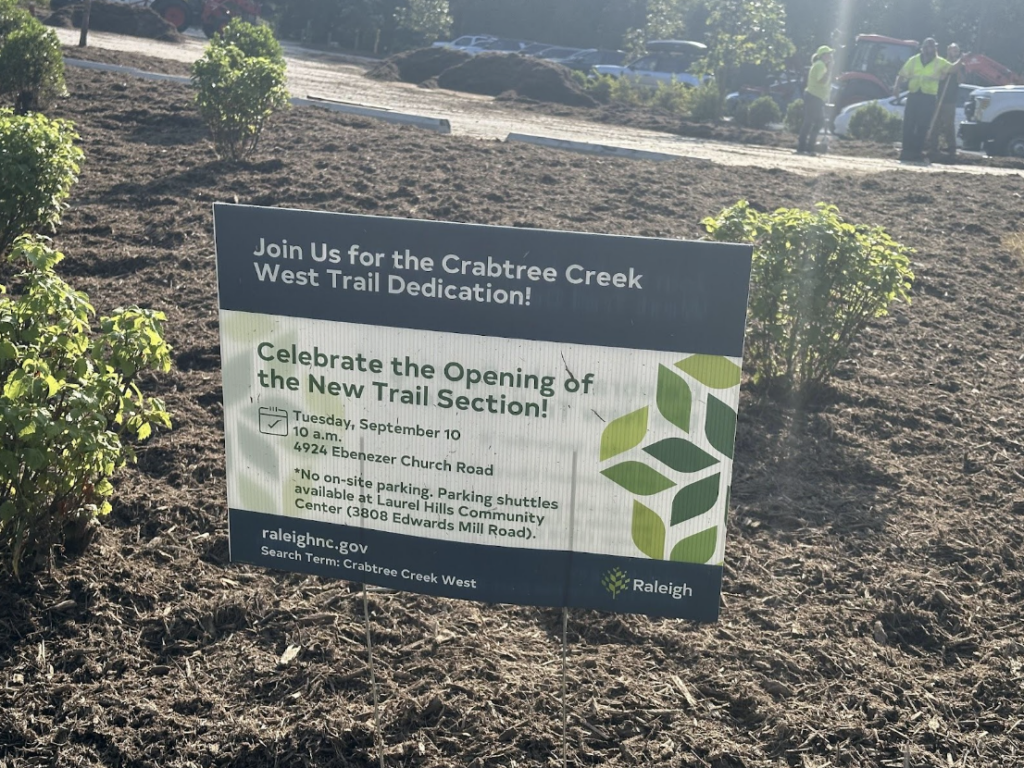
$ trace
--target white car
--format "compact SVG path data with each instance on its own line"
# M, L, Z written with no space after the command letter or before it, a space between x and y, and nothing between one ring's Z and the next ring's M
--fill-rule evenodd
M848 136L851 119L854 113L863 107L873 104L878 104L888 112L902 119L904 113L908 92L902 92L900 96L857 103L845 107L835 118L833 124L833 134L840 136ZM970 94L980 86L960 84L956 104L955 121L956 127L965 119L964 106ZM961 137L957 135L957 146L962 147L963 143Z
M706 54L707 47L701 43L690 41L652 41L647 44L648 54L624 66L608 65L598 65L593 68L598 74L627 79L640 86L655 87L662 83L678 82L695 87L701 85L702 81L700 77L690 72L696 62Z
M488 42L494 41L496 38L490 35L463 35L451 41L437 41L432 44L433 47L461 49L470 48L476 48Z

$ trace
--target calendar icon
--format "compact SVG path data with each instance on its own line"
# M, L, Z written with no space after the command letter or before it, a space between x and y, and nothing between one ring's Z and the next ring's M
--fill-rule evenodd
M285 409L273 407L259 407L259 432L264 434L278 436L287 436L289 433L289 424L287 411Z

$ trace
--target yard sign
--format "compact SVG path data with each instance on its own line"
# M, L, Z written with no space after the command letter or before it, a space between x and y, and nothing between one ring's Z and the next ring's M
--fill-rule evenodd
M436 595L493 602L588 608L705 620L718 616L751 252L747 246L471 225L219 204L214 209L219 289L231 560L327 576Z

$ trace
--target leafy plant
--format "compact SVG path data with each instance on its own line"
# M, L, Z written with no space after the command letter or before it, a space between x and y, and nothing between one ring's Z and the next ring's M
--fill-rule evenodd
M695 88L691 96L690 107L690 119L699 122L714 122L720 120L722 113L722 100L717 86L713 81Z
M850 118L849 133L854 138L863 140L890 143L899 140L902 133L902 119L888 111L878 103L871 103L856 110Z
M780 122L782 118L781 111L775 101L769 96L762 96L752 102L749 107L748 120L750 127L757 129L762 129L767 128L769 124Z
M894 301L909 301L913 275L908 257L912 251L891 238L881 227L856 226L843 220L835 206L819 203L814 210L780 209L772 213L756 212L745 200L702 222L713 240L753 243L754 247L746 347L753 370L754 383L807 393L830 378L856 338L873 318L885 316Z
M802 126L804 111L804 103L803 99L796 99L788 105L785 117L785 124L786 130L792 133L799 134Z
M127 440L148 438L154 425L170 426L169 416L160 400L143 396L137 384L139 373L151 369L166 371L170 369L170 350L162 336L163 313L131 307L100 320L99 333L91 339L90 316L94 313L86 295L71 288L53 270L63 256L42 242L26 236L16 240L10 259L24 265L17 297L0 299L0 568L17 574L26 562L37 563L68 538L82 533L93 518L110 512L111 476L136 456Z
M58 223L84 154L74 144L77 136L70 122L58 119L51 120L40 114L17 116L8 109L0 109L0 189L3 193L0 197L0 258L6 253L17 236L27 233L35 233Z
M690 99L693 91L692 87L676 81L659 83L653 95L652 104L675 115L685 115L689 110Z
M11 32L19 28L32 21L31 14L23 8L19 7L17 0L0 0L0 46Z
M748 127L749 123L750 103L746 101L742 101L733 107L733 118L736 125L743 127Z
M234 46L246 57L265 58L277 63L284 64L285 62L282 48L274 36L270 27L246 22L240 19L235 18L211 39L211 44L219 47Z
M31 110L47 104L51 99L66 94L62 51L56 33L32 17L28 17L0 40L0 96L13 97L16 114L25 114Z
M277 45L278 58L265 56L249 56L237 45L225 41L234 37L256 50L266 53L268 30L235 19L225 30L226 37L214 37L203 56L192 65L192 81L197 89L196 101L200 114L210 128L218 155L233 160L240 160L251 156L256 150L266 122L270 116L288 105L288 92L285 86L285 64Z

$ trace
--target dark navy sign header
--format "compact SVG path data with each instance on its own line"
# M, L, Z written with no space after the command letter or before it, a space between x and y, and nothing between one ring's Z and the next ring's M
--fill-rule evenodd
M213 207L221 309L404 328L601 346L741 356L751 257L750 246L549 231L218 204Z

